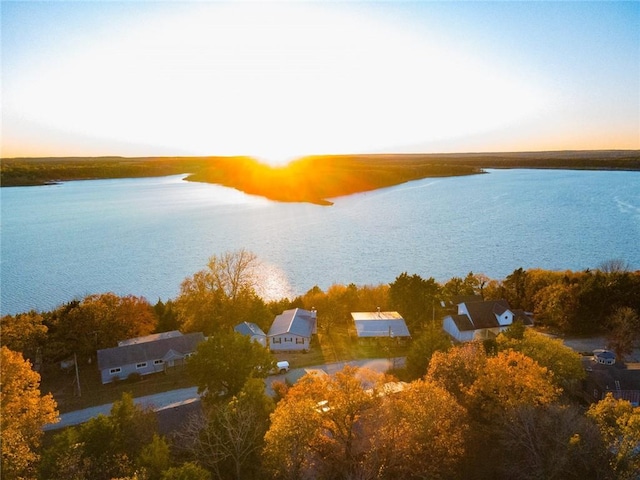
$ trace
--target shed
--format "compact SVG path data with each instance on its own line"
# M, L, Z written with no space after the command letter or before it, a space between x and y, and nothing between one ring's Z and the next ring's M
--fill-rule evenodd
M405 321L399 313L394 311L385 312L377 311L375 312L352 312L351 315L354 322L357 337L361 339L364 338L394 338L398 339L407 338L412 338Z

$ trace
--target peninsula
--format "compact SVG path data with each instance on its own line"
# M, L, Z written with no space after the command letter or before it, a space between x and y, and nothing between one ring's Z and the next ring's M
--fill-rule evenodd
M383 188L422 178L467 175L482 173L484 168L536 168L612 170L640 170L640 150L610 150L606 151L584 151L442 154L377 154L314 156L303 157L284 166L269 166L249 157L93 157L15 158L2 159L0 166L0 183L3 187L16 186L43 185L74 180L145 177L188 174L186 180L218 184L237 189L246 193L286 202L308 202L323 205L331 205L330 198Z

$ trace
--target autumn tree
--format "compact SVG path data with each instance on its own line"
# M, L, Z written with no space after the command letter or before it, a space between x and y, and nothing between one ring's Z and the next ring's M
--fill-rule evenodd
M584 416L578 407L554 405L539 407L523 405L511 411L499 430L497 443L502 454L499 458L498 473L497 478L510 479L517 478L523 480L553 479L580 480L587 478L611 478L609 467L607 463L608 451L594 422Z
M42 314L32 310L28 312L14 315L6 315L1 318L0 323L0 327L2 334L0 337L0 344L8 348L13 351L22 353L23 357L34 363L42 346L46 343L47 330Z
M622 360L634 350L640 341L640 317L636 311L628 307L621 307L614 312L610 317L608 323L609 328L608 339L608 346L615 352L617 357Z
M464 405L467 399L467 395L469 390L484 370L487 358L483 345L477 342L471 342L454 347L448 351L438 351L433 353L427 372L426 379L432 381L441 386L455 397L458 402Z
M498 353L495 357L487 358L482 370L467 392L469 396L469 409L472 415L485 419L489 422L506 412L522 405L541 406L550 404L557 399L561 391L555 384L552 373L529 357L513 350L507 350Z
M2 421L2 426L0 433L2 458L1 463L2 478L8 480L34 478L35 467L40 457L40 449L43 432L42 428L45 424L56 423L58 415L55 402L50 393L42 397L39 389L40 377L38 373L32 370L30 362L24 360L20 353L13 351L2 345L0 361L0 410Z
M147 335L154 332L157 324L157 318L150 304L142 297L137 297L130 295L121 297L111 293L88 295L82 301L63 306L51 315L51 329L52 341L60 346L60 351L56 354L63 357L70 356L75 353L81 358L86 359L95 356L96 350L118 346L118 341L130 338Z
M367 369L346 368L332 376L308 374L296 383L288 392L287 396L279 402L271 418L271 426L265 437L264 461L267 468L275 478L291 479L312 478L352 478L360 472L361 461L369 448L369 436L364 433L365 425L370 425L372 416L376 414L374 406L380 402L379 390L383 376Z
M191 417L176 437L178 448L186 452L188 456L210 469L215 479L243 479L260 478L261 454L265 434L269 425L269 416L274 408L273 400L265 394L265 385L262 380L253 378L248 380L239 394L227 402L219 402L207 407L204 414Z
M370 437L370 447L362 463L371 478L400 479L410 479L427 478L434 479L459 478L460 472L459 467L465 456L467 444L466 437L469 429L467 413L446 390L429 381L420 380L410 383L402 390L386 395L382 400L378 414L371 417L371 423L366 426Z
M585 376L580 354L563 344L562 340L549 337L530 329L523 329L522 338L510 338L507 334L502 334L497 337L497 346L500 351L512 350L517 351L536 361L540 365L547 368L553 375L553 380L555 385L564 389L575 388Z
M547 326L557 328L566 332L579 330L579 326L575 324L575 313L578 305L577 300L577 293L579 288L576 284L560 283L554 283L538 291L534 299L535 305L534 310L534 314L536 321Z
M206 268L185 279L182 283L175 304L179 322L183 330L189 332L200 331L207 335L224 330L244 321L249 321L261 324L259 317L271 317L264 302L257 294L260 263L256 255L243 249L238 251L210 257Z
M195 355L187 361L187 371L198 387L198 391L210 402L228 399L235 395L237 395L250 377L262 378L266 376L274 366L274 358L266 348L251 340L248 336L242 335L234 331L223 333L218 333L209 337L206 341L199 344Z
M599 428L603 439L610 453L610 464L617 479L637 479L640 474L640 407L633 407L629 401L615 398L609 392L606 397L598 403L591 405L586 415L595 421Z

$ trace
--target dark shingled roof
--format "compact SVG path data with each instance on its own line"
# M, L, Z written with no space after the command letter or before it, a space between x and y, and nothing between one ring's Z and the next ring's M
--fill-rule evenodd
M471 321L467 315L451 315L451 319L452 318L459 332L466 331L475 330L475 328Z
M204 335L200 332L167 338L163 338L153 341L120 346L97 351L98 365L100 370L128 365L146 361L152 361L158 359L162 359L170 352L174 352L182 355L196 351L197 345L204 340Z
M499 327L500 325L495 315L499 315L509 308L509 306L506 300L498 300L496 301L474 302L466 304L467 310L471 318L476 329L491 328Z

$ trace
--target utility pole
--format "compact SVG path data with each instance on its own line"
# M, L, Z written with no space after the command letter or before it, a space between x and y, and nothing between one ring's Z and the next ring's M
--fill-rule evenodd
M74 362L76 375L76 379L78 394L79 397L81 397L81 389L79 375L77 360L77 356L75 352L74 353Z

